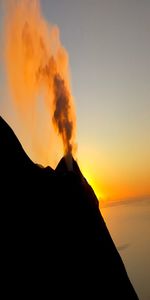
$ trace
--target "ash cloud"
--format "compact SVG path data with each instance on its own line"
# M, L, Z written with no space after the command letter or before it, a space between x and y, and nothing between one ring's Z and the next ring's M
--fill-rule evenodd
M75 141L76 121L75 110L71 90L68 53L61 43L59 33L58 27L48 23L45 19L41 12L39 0L32 1L24 0L18 1L14 0L12 6L8 4L7 15L4 26L5 28L5 63L9 89L11 97L16 108L21 117L22 123L33 132L33 115L36 123L32 138L34 141L36 134L36 127L40 129L42 122L44 125L45 119L45 114L49 114L49 126L53 136L58 133L62 140L65 155L75 152ZM39 104L39 99L43 101L45 112L41 116L37 116L37 108ZM46 149L47 152L49 156L50 149ZM52 139L50 140L54 143ZM38 144L36 148L38 149Z
M60 134L62 137L65 147L65 154L71 153L72 151L72 147L71 140L73 128L73 123L69 118L70 105L69 94L65 86L65 82L64 81L58 73L54 77L54 107L53 121L56 125Z

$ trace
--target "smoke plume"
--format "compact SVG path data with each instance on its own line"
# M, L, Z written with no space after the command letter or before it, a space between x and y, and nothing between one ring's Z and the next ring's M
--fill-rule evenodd
M12 98L23 120L29 120L27 116L33 111L35 114L38 101L44 101L49 114L50 124L53 124L56 131L62 138L65 155L71 154L74 150L75 140L75 129L76 125L75 112L72 94L71 93L69 69L68 55L60 41L58 26L53 26L47 22L41 13L39 0L21 0L19 1L15 0L9 2L7 9L7 15L5 21L5 54L7 75Z
M72 152L72 148L71 139L73 127L73 122L69 120L68 116L69 116L70 105L69 101L70 97L69 93L66 88L64 80L58 75L60 74L56 74L54 78L54 86L55 104L55 108L53 118L54 123L58 129L58 130L62 137L65 149L65 153L67 153L67 154Z

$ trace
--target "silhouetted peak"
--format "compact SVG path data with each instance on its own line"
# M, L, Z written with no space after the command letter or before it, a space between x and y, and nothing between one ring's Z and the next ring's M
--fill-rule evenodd
M62 157L57 166L55 170L57 173L64 173L68 172L67 163L66 162L66 158L64 157Z
M44 167L43 165L36 163L35 165L39 168L43 170L48 173L50 172L54 172L54 169L50 166L48 166Z
M138 300L120 257L108 231L98 206L98 201L92 189L82 175L78 165L72 156L63 157L58 164L55 171L49 167L43 168L35 164L29 159L11 128L7 124L0 116L0 163L1 191L0 195L2 207L2 255L4 263L2 267L2 273L6 272L5 281L7 286L12 283L16 293L18 289L16 282L21 286L22 282L26 284L21 288L23 290L31 288L26 279L36 284L32 289L38 294L38 286L50 293L55 286L64 286L61 290L61 296L70 299L70 292L75 292L83 298L86 298L92 294L91 299L127 299ZM47 270L48 270L51 280L47 276ZM68 292L69 297L65 297Z
M72 172L80 176L82 176L82 174L78 165L76 161L73 157L72 155L68 155L70 156L66 156L62 157L57 166L55 170L58 173L64 174L70 172Z
M25 164L25 163L29 164L33 163L31 161L23 149L22 145L21 144L13 131L8 124L4 121L2 117L0 115L0 147L1 155L0 160L2 165L3 164L9 166L15 165L16 167L20 167L20 166Z

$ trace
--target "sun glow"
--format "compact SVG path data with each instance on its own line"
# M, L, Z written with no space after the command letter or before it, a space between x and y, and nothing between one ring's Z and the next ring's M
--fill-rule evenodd
M96 179L92 173L86 169L81 168L81 170L84 176L90 185L93 189L98 199L98 200L103 199L103 200L105 199L105 195L104 194L101 190L99 184L96 180Z

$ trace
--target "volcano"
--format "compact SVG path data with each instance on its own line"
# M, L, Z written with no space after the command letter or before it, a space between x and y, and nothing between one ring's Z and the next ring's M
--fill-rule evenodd
M72 171L68 171L65 158L62 158L55 170L49 167L43 168L33 163L26 154L17 138L12 130L2 118L0 118L0 172L1 178L0 182L1 186L0 192L1 204L1 224L2 228L1 243L1 263L2 276L5 298L9 295L16 297L20 299L24 297L39 297L42 299L75 299L138 299L133 287L129 279L120 256L109 233L106 225L99 209L98 201L92 189L82 174L76 161L73 158Z

